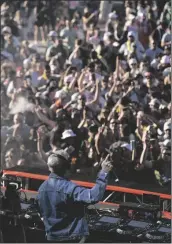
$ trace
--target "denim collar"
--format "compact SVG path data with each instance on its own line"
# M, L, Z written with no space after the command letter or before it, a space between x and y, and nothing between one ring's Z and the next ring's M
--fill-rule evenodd
M64 176L65 177L59 176L58 175L54 173L50 173L49 178L55 178L60 179L69 180Z

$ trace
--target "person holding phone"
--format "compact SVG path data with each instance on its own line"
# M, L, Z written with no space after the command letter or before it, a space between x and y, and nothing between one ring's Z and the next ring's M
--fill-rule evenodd
M63 150L59 150L50 155L47 162L48 167L51 172L48 179L40 186L37 197L40 213L42 217L45 227L46 235L48 242L65 243L79 242L83 242L89 235L88 225L85 216L85 207L90 204L94 204L100 201L103 197L108 181L108 175L112 168L112 164L109 160L109 154L106 158L102 163L102 168L97 177L95 186L93 188L89 189L78 185L69 180L66 180L65 176L66 172L70 169L71 163L71 158L69 154L71 154L71 150L68 148Z

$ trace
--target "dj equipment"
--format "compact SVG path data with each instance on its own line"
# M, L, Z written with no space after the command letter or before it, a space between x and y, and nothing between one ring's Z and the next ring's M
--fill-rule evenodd
M96 241L113 242L125 242L123 241L141 242L145 239L145 242L163 242L161 243L169 242L171 234L170 227L170 222L166 224L161 223L156 225L156 223L151 221L135 220L131 218L124 218L120 216L119 212L114 210L106 209L99 210L98 209L93 210L88 210L86 216L88 223L90 231L90 238L96 238ZM19 225L23 227L21 234L22 238L22 242L33 242L37 237L39 242L44 242L45 235L44 226L42 221L37 210L33 204L32 205L33 200L30 201L21 203L21 210L20 214L15 215L12 211L6 210L0 211L0 215L7 220L15 220L14 225ZM95 240L94 239L90 239L90 242Z
M171 229L169 228L161 227L157 230L152 230L148 231L148 234L147 232L144 239L146 239L144 240L150 243L171 243Z
M113 232L114 228L118 226L123 220L119 217L103 215L99 216L89 216L89 220L88 221L90 230L92 231L105 232Z
M171 222L170 220L168 221L158 221L156 226L152 229L147 231L147 232L144 236L144 241L151 243L171 243Z
M90 232L90 238L89 242L99 242L101 241L114 243L124 241L141 242L144 240L147 242L169 242L171 235L169 222L165 223L162 219L157 225L156 220L160 217L159 212L159 206L149 206L146 204L122 203L118 209L100 209L93 207L92 208L88 207L86 212L86 216ZM1 203L0 216L4 226L0 226L0 234L2 233L3 238L0 238L5 242L23 242L27 243L40 242L46 243L44 225L39 214L36 201L32 198L28 200L26 194L23 199L18 190L14 188L14 185L9 185L6 189L5 196L1 200L5 203ZM14 239L12 241L8 239L10 237Z
M158 206L156 206L144 204L143 203L141 204L125 202L121 204L120 204L119 208L119 212L121 216L126 217L131 217L131 215L135 218L141 218L146 220L150 219L148 220L156 221L161 218L161 214L160 207Z
M107 209L101 209L103 210L97 209L93 211L90 211L90 209L87 209L87 217L88 227L89 225L90 236L88 242L111 242L115 243L116 241L116 230L119 224L123 223L123 219L119 216L118 212L113 210Z
M133 240L140 242L141 239L143 234L146 233L147 230L151 229L154 225L151 223L142 221L128 220L130 221L126 221L126 223L119 226L116 231L118 234L118 239L127 240L129 240L128 239L132 241Z
M3 221L3 225L1 227L2 239L4 243L9 242L14 242L18 243L22 242L26 243L35 241L36 242L44 242L44 239L45 235L44 226L39 215L37 211L29 208L25 209L22 209L20 213L16 214L9 210L1 210L0 213L0 217L1 217ZM36 235L33 236L34 231ZM42 233L42 237L41 235L40 233ZM38 236L38 240L36 240L37 238Z

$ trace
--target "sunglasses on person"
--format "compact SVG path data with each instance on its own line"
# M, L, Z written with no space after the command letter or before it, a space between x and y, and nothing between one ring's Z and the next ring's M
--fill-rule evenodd
M131 66L133 66L137 65L137 63L131 63Z
M152 77L150 75L146 75L145 78L150 79Z

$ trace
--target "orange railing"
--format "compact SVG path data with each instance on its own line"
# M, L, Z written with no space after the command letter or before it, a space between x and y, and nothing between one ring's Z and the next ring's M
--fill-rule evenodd
M134 194L139 195L148 194L160 196L160 198L169 200L172 199L172 197L171 195L154 192L142 190L127 188L123 187L115 186L108 185L106 189L107 190L120 192ZM36 174L21 172L16 171L12 171L4 170L3 172L5 176L5 174L17 176L34 179L41 180L47 180L48 178L48 176ZM77 184L86 187L91 188L96 184L92 183L83 181L79 181L73 180L73 182Z
M148 194L155 195L159 196L161 199L168 200L172 199L172 197L171 195L154 192L153 192L142 190L128 188L116 186L107 185L106 190L114 191L118 192L127 193L138 195ZM5 170L3 171L3 175L14 175L14 176L27 178L39 180L47 180L48 178L48 176L36 174L22 172ZM95 184L93 183L81 181L72 180L73 182L77 184L88 188L92 188ZM171 213L169 212L163 211L162 214L163 218L172 219ZM100 204L113 205L117 207L119 206L119 204L107 202L100 202ZM36 193L36 191L22 189L23 191L32 193Z

